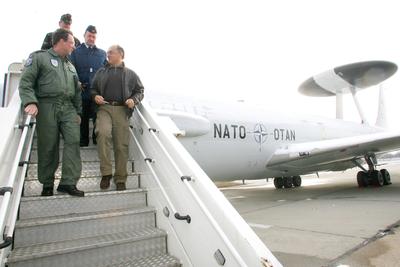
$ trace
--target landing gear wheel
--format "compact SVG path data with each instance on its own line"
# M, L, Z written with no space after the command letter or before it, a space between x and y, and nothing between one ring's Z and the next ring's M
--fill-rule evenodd
M358 185L360 188L363 187L367 187L368 185L368 180L367 173L363 171L359 171L357 174L357 181Z
M291 188L293 185L293 181L292 177L283 177L283 180L284 188Z
M372 183L379 187L383 186L384 182L381 172L377 170L373 170L375 171L372 171L371 175L372 181Z
M302 180L300 176L293 176L293 182L292 182L294 187L300 187L302 182Z
M279 189L283 188L284 184L284 181L282 177L277 177L275 178L274 179L274 185L276 189Z
M383 180L383 184L386 185L390 185L391 183L390 173L385 169L381 169L383 170L380 170L380 172L382 176Z

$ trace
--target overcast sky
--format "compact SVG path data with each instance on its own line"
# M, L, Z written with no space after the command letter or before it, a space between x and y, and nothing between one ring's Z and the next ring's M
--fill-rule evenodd
M270 107L278 113L292 113L301 110L305 113L335 117L334 98L310 98L299 95L297 88L305 80L311 76L340 65L367 60L387 60L398 64L400 48L399 34L400 20L399 10L396 1L382 0L366 1L346 0L303 0L257 1L253 0L229 1L208 0L196 1L181 0L105 1L7 1L2 2L0 21L2 35L0 65L0 72L4 74L9 63L26 58L31 52L39 49L46 33L56 30L61 14L72 13L72 31L82 42L85 29L90 23L98 28L97 46L106 49L115 42L126 48L126 65L136 71L144 83L146 90L170 92L209 98L234 100L241 99ZM392 127L398 128L400 111L399 98L399 73L385 83L390 122ZM371 124L375 122L377 110L378 94L377 87L361 92L361 103ZM347 97L345 113L347 119L358 120L351 101Z

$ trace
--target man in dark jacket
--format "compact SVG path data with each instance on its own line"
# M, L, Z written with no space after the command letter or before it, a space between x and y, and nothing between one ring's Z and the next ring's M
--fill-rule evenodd
M96 72L100 68L106 63L106 52L95 45L97 33L95 26L89 25L84 34L85 42L78 46L72 53L70 58L76 69L80 80L82 91L82 120L80 128L80 146L89 146L89 119L93 118L93 126L95 123L96 118L95 111L95 104L92 99L90 92L91 83ZM96 139L93 128L92 139L93 137L93 143L96 144Z
M118 45L114 45L107 50L108 64L104 67L99 69L94 78L92 84L92 95L98 107L95 131L97 138L98 153L100 161L100 170L102 174L102 179L100 185L101 190L109 188L112 175L112 164L110 154L111 144L113 144L115 163L114 181L116 185L117 190L126 190L127 169L129 138L129 119L135 106L140 103L144 96L144 88L139 78L136 73L125 66L123 61L124 55L124 49Z
M72 18L71 14L63 14L60 19L59 24L59 28L64 29L70 31L70 29L72 22ZM41 50L47 50L51 48L52 48L52 40L53 32L48 32L50 33L47 33L41 47ZM80 45L80 41L75 37L74 36L75 46L76 47Z

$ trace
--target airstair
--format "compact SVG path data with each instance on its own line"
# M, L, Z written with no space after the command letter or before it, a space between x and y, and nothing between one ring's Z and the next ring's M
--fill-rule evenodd
M4 240L0 247L0 266L18 267L25 266L172 266L281 266L278 261L258 238L169 130L160 123L160 119L145 102L137 108L131 120L130 160L128 164L129 174L126 191L116 191L114 185L108 190L103 191L98 188L101 177L96 146L81 148L82 174L77 187L85 191L85 197L81 198L58 193L51 197L40 197L42 187L37 178L37 151L34 134L35 128L34 118L23 116L17 90L21 68L17 65L10 68L5 85L8 91L4 107L0 111L0 116L5 130L0 139L0 163L0 226L4 234ZM56 189L62 172L60 166L56 173Z

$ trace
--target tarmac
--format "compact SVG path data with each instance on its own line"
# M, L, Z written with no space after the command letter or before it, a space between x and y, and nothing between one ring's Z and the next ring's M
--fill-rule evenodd
M380 167L388 169L391 175L392 185L380 187L371 186L366 188L358 188L355 176L359 169L354 169L344 172L319 173L319 179L316 174L303 176L302 187L296 188L275 190L273 179L253 180L237 181L216 184L260 238L284 266L330 266L350 267L387 266L400 266L400 255L399 251L400 239L400 163L396 162Z

